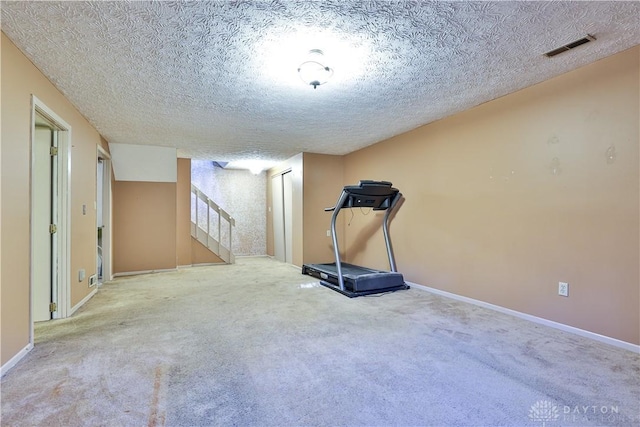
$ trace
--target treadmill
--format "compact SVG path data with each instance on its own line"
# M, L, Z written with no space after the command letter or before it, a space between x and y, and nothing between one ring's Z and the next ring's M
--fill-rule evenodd
M397 272L395 261L388 232L388 225L390 214L402 196L398 189L392 187L392 182L383 181L361 180L358 185L345 186L335 206L331 208L326 208L325 211L333 211L331 222L331 231L336 262L327 264L304 264L302 268L302 274L309 275L320 279L320 284L345 295L351 298L366 295L409 289L401 274ZM375 211L386 211L383 220L383 232L391 271L382 271L341 262L336 231L336 220L341 209L355 207L371 208Z

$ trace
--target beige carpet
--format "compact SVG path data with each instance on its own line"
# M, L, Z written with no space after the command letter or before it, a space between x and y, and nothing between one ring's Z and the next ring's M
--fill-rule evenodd
M543 426L640 425L640 356L621 349L415 289L379 296L350 299L319 285L296 268L267 258L241 258L236 265L191 268L174 272L123 278L103 285L96 296L69 319L37 324L35 348L1 380L2 426L404 426Z

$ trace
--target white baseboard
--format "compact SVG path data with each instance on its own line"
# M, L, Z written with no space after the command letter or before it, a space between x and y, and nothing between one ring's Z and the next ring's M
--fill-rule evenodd
M90 299L95 295L98 289L99 288L95 287L94 288L86 297L73 307L71 309L69 313L69 316L73 315L76 311Z
M34 348L33 343L29 343L26 347L21 350L12 358L6 363L0 367L0 377L2 377L24 357Z
M610 337L581 329L557 322L535 316L524 313L489 303L422 285L409 282L405 282L412 287L445 297L475 305L513 316L539 324L588 338L640 354L640 345L637 345Z
M167 269L147 270L139 271L123 272L115 273L111 276L114 278L126 276L131 276L138 275L155 273L170 272L177 271L177 268L169 268L171 269Z
M211 263L200 263L185 265L181 265L177 267L178 270L182 269L186 269L195 267L214 266L218 266L229 265L228 263L222 262L215 262Z

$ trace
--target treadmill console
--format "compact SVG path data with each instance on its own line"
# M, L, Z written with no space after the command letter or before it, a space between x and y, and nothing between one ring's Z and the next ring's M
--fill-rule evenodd
M389 208L392 202L399 192L399 190L392 187L392 182L383 181L361 180L358 185L345 186L343 190L347 197L340 208L365 207L373 208L375 210L385 210Z

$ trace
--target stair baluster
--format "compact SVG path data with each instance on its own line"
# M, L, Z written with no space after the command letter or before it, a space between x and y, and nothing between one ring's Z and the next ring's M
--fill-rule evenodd
M192 211L191 216L191 235L227 263L235 263L235 257L232 251L232 231L235 224L235 219L193 184L191 186ZM202 211L206 206L206 214ZM225 231L228 225L228 232ZM217 216L217 221L213 217ZM224 226L225 232L222 231Z

